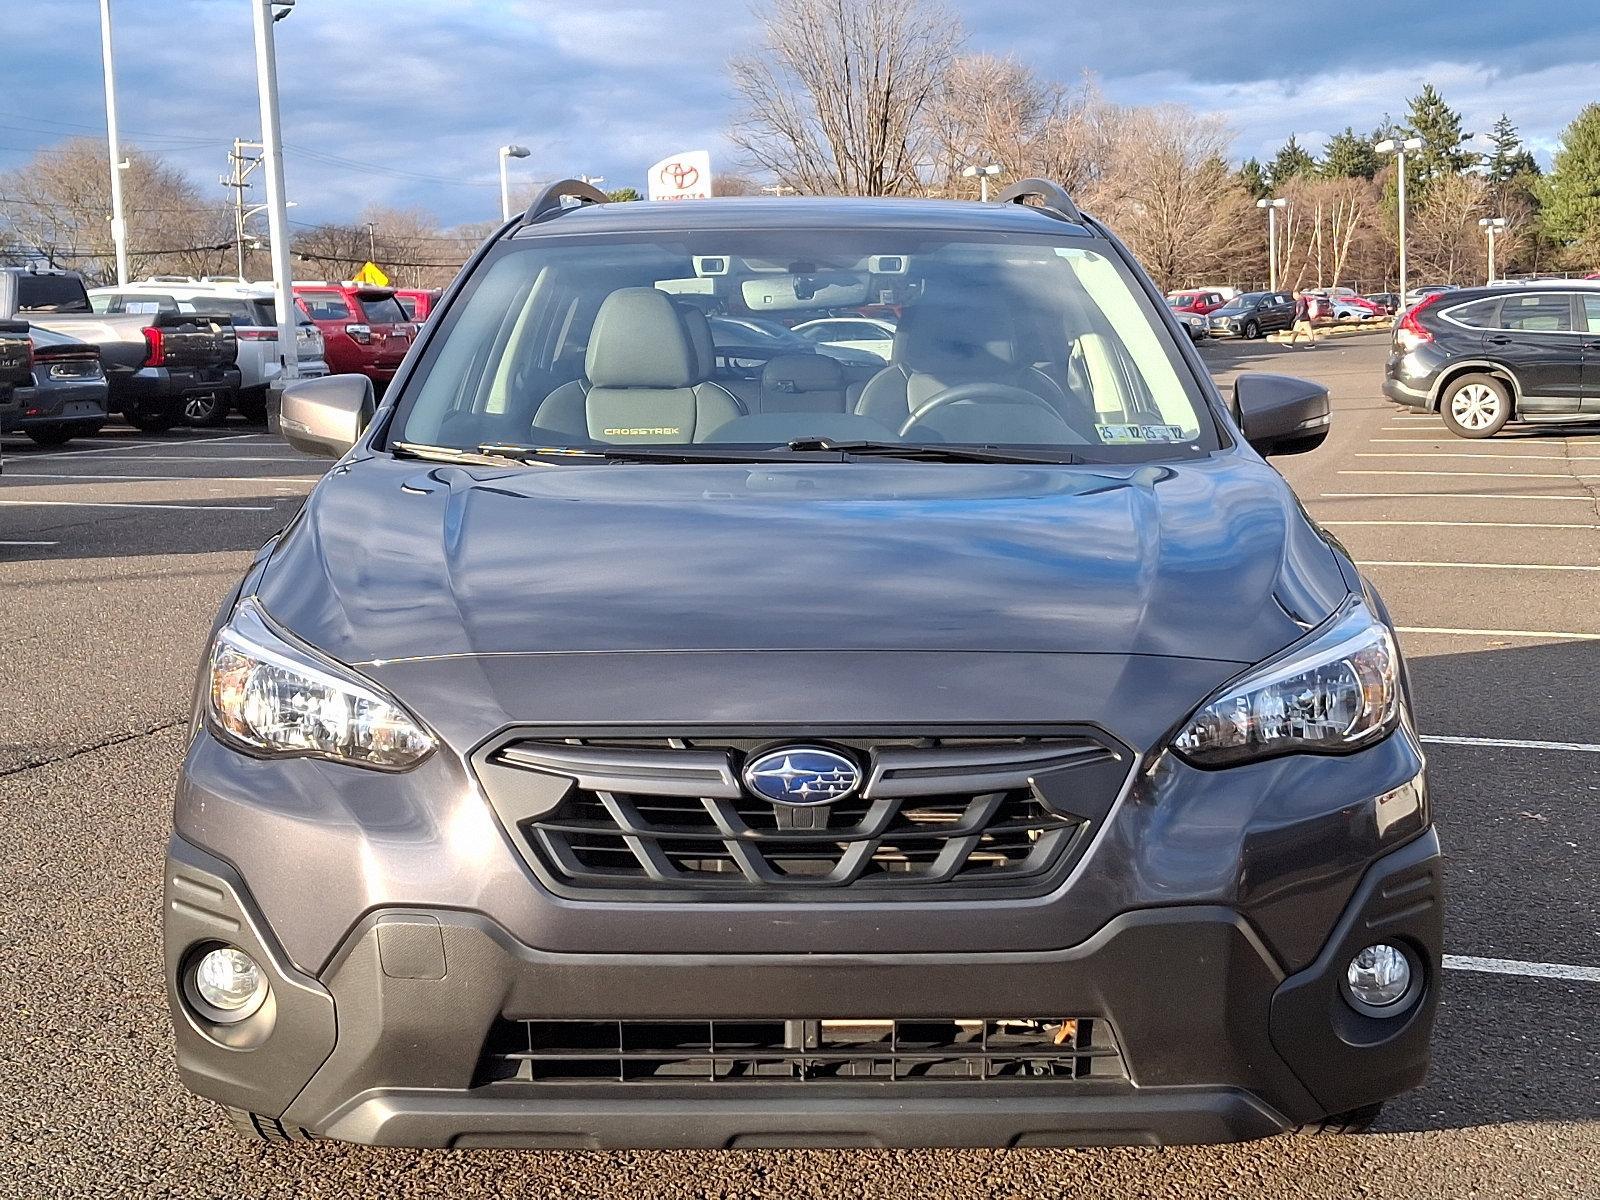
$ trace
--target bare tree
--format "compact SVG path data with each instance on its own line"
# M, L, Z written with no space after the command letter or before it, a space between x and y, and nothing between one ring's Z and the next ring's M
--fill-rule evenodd
M862 195L917 193L923 189L921 165L925 160L925 114L941 87L963 35L959 21L933 0L768 0L761 16L765 36L760 50L734 59L729 66L741 109L730 135L754 166L783 185L807 193Z
M1477 221L1489 213L1489 192L1483 180L1478 176L1445 174L1433 180L1423 202L1417 206L1408 223L1408 250L1415 279L1454 283L1474 282L1485 278L1487 267L1487 241Z
M92 285L114 279L114 258L110 228L110 190L103 142L80 137L40 151L24 166L0 176L0 236L12 261L40 261L50 266L80 270ZM198 275L232 269L232 220L224 203L204 201L193 181L155 155L124 145L128 165L123 180L132 272L136 277L152 273Z
M1361 177L1320 178L1312 176L1296 176L1281 189L1280 195L1290 202L1279 224L1280 284L1286 287L1335 287L1351 281L1352 256L1362 238L1372 235L1379 194L1375 185Z
M1083 191L1084 202L1116 229L1163 289L1193 282L1211 281L1234 268L1237 248L1245 242L1254 212L1250 199L1229 168L1225 157L1231 138L1222 122L1175 105L1128 109L1100 116L1106 145L1103 174Z

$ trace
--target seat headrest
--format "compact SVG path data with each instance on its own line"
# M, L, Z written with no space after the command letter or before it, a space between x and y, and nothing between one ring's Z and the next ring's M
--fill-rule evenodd
M586 356L586 376L595 388L653 388L670 389L690 387L704 379L690 336L674 302L664 293L648 286L614 290L601 304L591 333Z
M762 373L761 384L768 391L784 393L840 392L845 388L844 374L837 360L821 354L793 354L776 356L767 363Z
M680 302L677 306L695 352L698 371L702 379L710 379L715 371L715 352L712 334L706 313L696 305Z
M1015 330L1009 316L999 304L972 303L960 305L933 303L908 308L897 326L892 360L919 372L938 373L980 372L1011 368L1015 360Z

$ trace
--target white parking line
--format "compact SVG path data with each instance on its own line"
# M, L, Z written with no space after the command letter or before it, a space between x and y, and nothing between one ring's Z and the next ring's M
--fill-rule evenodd
M1594 503L1593 498L1588 496L1556 496L1540 494L1496 494L1417 492L1382 492L1376 493L1354 492L1350 493L1321 493L1319 498L1355 498L1364 499L1387 498L1426 499L1451 501L1469 499L1516 501L1521 500L1534 501Z
M309 469L313 464L305 456L292 454L248 456L236 455L208 455L203 456L167 455L114 456L97 459L97 462L180 462L201 465L236 462L249 463L274 463L280 465L305 464Z
M1578 564L1524 564L1412 560L1360 560L1356 565L1363 567L1446 568L1471 569L1594 572L1600 571L1600 565Z
M1442 520L1397 520L1330 520L1317 522L1323 526L1373 526L1377 527L1392 526L1461 527L1508 528L1575 530L1600 530L1600 524L1563 523L1553 522L1504 522L1460 520L1456 521Z
M1600 753L1600 744L1561 742L1515 739L1502 739L1439 735L1420 735L1420 740L1425 743L1492 748Z
M1423 459L1446 458L1477 459L1548 460L1577 462L1600 461L1600 456L1589 455L1529 454L1524 453L1431 451L1427 453L1385 452L1357 452L1352 456L1358 458L1378 458Z
M1600 968L1571 965L1454 955L1443 955L1443 964L1446 969L1471 972L1577 982L1600 983Z
M27 540L0 540L0 547L31 547L54 546L59 545L59 541Z
M1600 633L1493 629L1478 629L1447 627L1414 627L1396 626L1396 631L1403 634L1425 634L1472 637L1519 638L1559 640L1587 640L1600 641Z
M29 461L133 451L147 448L156 449L171 446L198 446L210 443L238 441L262 435L232 435L194 439L166 439L140 444L131 444L124 442L101 448L71 451L62 451L26 456Z
M1390 469L1347 469L1338 471L1339 475L1362 476L1409 476L1459 478L1522 478L1545 479L1600 479L1600 474L1581 474L1568 472L1472 471Z
M208 511L274 512L274 506L250 506L219 504L196 504L145 502L109 502L0 499L0 506L21 506L119 508Z

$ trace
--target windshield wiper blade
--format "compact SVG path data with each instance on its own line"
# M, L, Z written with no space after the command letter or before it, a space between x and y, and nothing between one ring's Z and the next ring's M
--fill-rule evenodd
M985 446L845 440L838 440L825 437L792 439L787 445L791 451L831 451L860 456L876 456L935 462L961 462L1032 465L1068 465L1083 463L1082 457L1065 450L1047 454L1031 454Z
M756 461L780 461L788 457L784 452L746 451L704 452L685 446L662 445L650 446L605 446L571 447L495 442L479 445L479 452L524 461L547 458L574 458L621 462L736 463Z
M389 443L389 450L398 457L413 458L467 465L485 465L502 466L508 461L521 461L517 457L481 447L475 450L400 441Z

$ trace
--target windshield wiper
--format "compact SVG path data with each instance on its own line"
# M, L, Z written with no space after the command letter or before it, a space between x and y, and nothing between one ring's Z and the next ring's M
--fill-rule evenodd
M876 456L935 462L961 462L1007 464L1062 465L1081 464L1084 460L1079 456L1065 450L1048 454L1034 455L987 446L904 443L833 439L825 437L792 439L788 444L790 451L833 451L855 456Z
M519 457L482 448L475 450L399 441L389 443L388 449L398 457L421 459L467 465L485 465L502 466L508 461L521 461Z
M790 457L782 451L743 451L703 452L692 448L667 445L645 446L606 446L570 447L493 442L481 444L478 449L481 454L498 456L525 462L536 459L553 458L572 458L622 462L737 463L756 461L781 461Z

